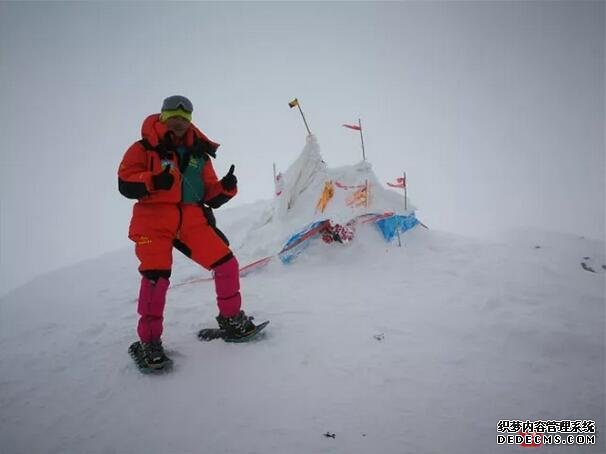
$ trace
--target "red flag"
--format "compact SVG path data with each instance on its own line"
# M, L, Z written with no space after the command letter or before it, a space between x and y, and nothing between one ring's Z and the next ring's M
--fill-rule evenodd
M352 125L344 124L341 126L348 128L355 130L361 131L361 127L357 125Z
M406 181L404 177L400 177L396 179L396 183L391 183L387 182L387 185L391 187L398 188L405 188L406 186Z

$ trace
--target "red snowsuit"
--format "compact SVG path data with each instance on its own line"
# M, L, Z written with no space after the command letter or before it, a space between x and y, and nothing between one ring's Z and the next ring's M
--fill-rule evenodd
M136 243L135 251L140 263L139 270L143 276L139 301L139 312L141 316L138 331L142 342L158 340L162 332L162 321L166 293L172 265L172 247L176 248L206 269L213 269L220 313L226 316L232 316L238 313L241 303L239 289L238 263L229 248L227 238L215 227L211 209L202 206L202 202L210 208L217 208L236 195L237 189L226 191L216 176L210 157L214 158L218 144L211 141L193 124L179 143L159 119L159 113L147 117L142 126L142 140L134 143L126 152L118 169L119 191L128 198L139 199L134 206L129 231L129 238ZM198 202L182 203L185 180L183 176L191 159L203 168L198 175L202 182L196 182L203 191L203 199ZM170 164L174 181L170 189L154 189L153 176L161 173ZM187 148L186 158L175 151L179 146Z
M172 252L173 241L180 250L189 251L192 259L207 269L230 253L228 246L205 217L200 205L192 203L187 204L181 203L183 181L177 156L174 151L157 148L167 131L165 124L159 121L159 114L148 116L142 127L142 137L148 143L136 142L126 151L118 172L121 191L126 197L139 199L134 208L128 237L136 243L136 254L141 262L140 271L157 270L170 270L172 263ZM200 175L204 188L204 203L213 208L217 208L237 194L237 189L225 191L216 175L208 154L203 153L202 159L206 161ZM174 177L174 182L170 190L154 190L152 176L161 173L168 163L172 164L171 173ZM218 146L192 125L182 140L184 146L191 147L196 137L214 153Z

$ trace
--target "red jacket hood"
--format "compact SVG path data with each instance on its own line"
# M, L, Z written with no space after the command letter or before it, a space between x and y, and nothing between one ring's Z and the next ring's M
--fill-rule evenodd
M141 130L141 134L143 139L147 140L152 147L157 146L168 130L165 123L160 121L160 114L151 114L143 122ZM192 145L195 137L199 137L202 141L207 142L212 145L215 151L221 144L212 141L192 123L184 138L184 143L187 147Z

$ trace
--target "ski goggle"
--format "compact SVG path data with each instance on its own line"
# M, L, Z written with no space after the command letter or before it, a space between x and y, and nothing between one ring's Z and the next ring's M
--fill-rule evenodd
M165 122L170 118L176 117L180 117L190 122L192 121L192 113L188 112L186 112L182 109L179 109L175 110L165 110L160 113L160 121Z
M189 99L183 96L178 95L174 95L164 99L161 111L171 111L182 110L188 113L193 113L193 105Z

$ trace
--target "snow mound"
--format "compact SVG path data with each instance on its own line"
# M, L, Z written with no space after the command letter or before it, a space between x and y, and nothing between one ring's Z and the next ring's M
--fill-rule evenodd
M229 231L229 236L242 262L254 260L278 252L291 235L310 223L321 220L330 220L335 224L343 224L364 214L389 212L404 215L414 214L416 208L400 194L393 190L384 188L372 169L372 165L367 160L351 165L334 168L329 168L323 159L316 136L308 135L305 145L299 156L281 176L283 187L282 193L271 201L262 202L256 205L258 211L248 219L246 224ZM324 209L319 209L318 204L328 184L331 188L331 195L328 199ZM223 219L221 211L217 210L217 217L221 223Z

